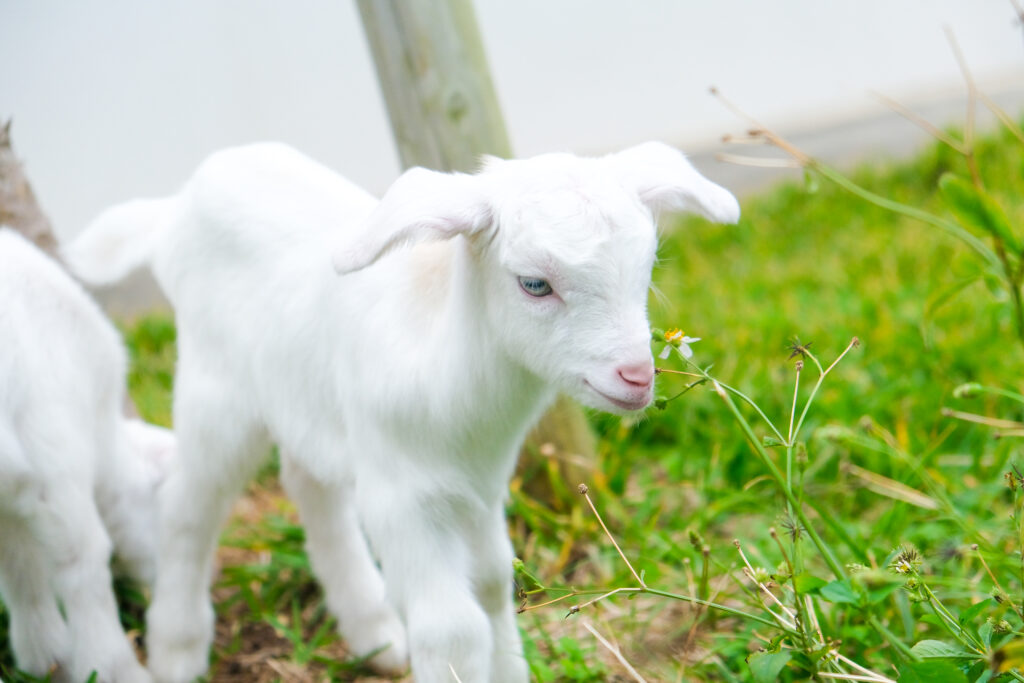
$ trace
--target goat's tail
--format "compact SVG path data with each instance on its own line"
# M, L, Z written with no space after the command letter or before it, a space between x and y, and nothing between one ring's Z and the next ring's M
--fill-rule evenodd
M61 249L61 255L66 265L76 276L89 285L98 286L113 284L123 279L135 270L151 262L163 231L171 221L176 209L177 197L133 200L107 209L96 218L77 236Z

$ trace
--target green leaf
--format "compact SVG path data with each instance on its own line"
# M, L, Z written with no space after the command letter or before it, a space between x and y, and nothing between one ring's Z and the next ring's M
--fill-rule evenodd
M806 573L801 573L793 577L794 587L797 592L803 594L811 592L821 587L825 586L827 582L820 578Z
M966 608L960 615L958 620L961 625L967 624L975 619L981 613L993 606L994 602L994 599L988 598Z
M1009 251L1015 254L1021 254L1021 243L1012 231L1008 218L1000 205L983 190L951 173L946 173L940 178L939 186L947 203L959 222L964 226L987 232L1003 242Z
M890 595L890 594L903 587L904 583L903 581L891 581L891 582L884 584L869 591L868 596L868 602L871 604L876 604L880 602Z
M778 652L760 652L749 655L746 660L756 683L775 683L781 671L791 659L791 653L785 649Z
M919 662L908 662L900 666L898 670L900 683L967 683L967 679L964 673L954 664L942 661L923 661Z
M912 652L922 658L927 659L978 659L982 656L958 645L953 645L937 640L923 640L915 644L911 649Z
M994 629L992 623L986 621L977 629L978 635L986 649L991 649L991 642Z
M824 600L835 603L860 604L861 600L859 594L854 590L848 578L840 580L835 580L826 584L818 589L818 593Z

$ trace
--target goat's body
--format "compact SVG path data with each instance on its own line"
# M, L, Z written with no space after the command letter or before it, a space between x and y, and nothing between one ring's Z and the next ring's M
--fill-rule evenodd
M150 668L161 682L185 682L205 671L213 617L206 595L218 528L234 495L275 441L282 452L282 478L307 527L307 550L349 647L358 655L380 650L373 661L387 670L405 667L407 646L418 683L452 680L520 683L528 679L511 598L512 553L502 512L506 489L522 439L559 389L606 410L640 409L650 401L653 378L645 302L656 243L650 210L638 196L680 194L660 170L648 184L633 156L673 170L692 195L710 186L709 202L693 201L710 214L730 216L736 200L698 176L677 152L659 146L635 150L630 157L583 160L561 154L524 162L495 162L478 178L411 170L379 201L322 167L281 145L254 145L213 154L174 198L131 202L101 215L66 255L72 268L93 282L108 281L149 260L178 317L179 364L174 395L181 464L162 492L162 546L154 600L148 616ZM554 283L561 296L528 293L523 279ZM418 242L406 250L391 250L404 241Z
M340 231L357 228L379 201L284 147L258 146L215 155L201 167L168 209L154 258L154 270L177 314L179 355L175 418L189 485L168 483L168 510L181 510L203 485L196 479L238 481L232 473L250 470L266 454L265 441L274 441L285 456L285 483L301 508L315 498L330 512L302 512L307 527L326 515L349 519L342 529L325 530L320 549L311 533L310 552L346 636L361 654L390 645L377 659L385 668L400 669L406 660L403 629L385 601L381 582L359 534L364 527L385 564L419 566L418 547L407 540L411 518L429 527L455 520L488 520L473 537L493 536L500 529L501 503L522 439L553 393L487 345L489 336L478 334L481 292L458 285L459 272L475 267L463 239L420 245L341 280L334 272L328 257ZM498 566L478 569L488 590L508 593L507 573L512 557L503 533L488 558L499 557ZM154 672L174 680L184 663L163 661L158 644L153 653ZM173 572L182 557L209 561L180 548L168 552L160 583ZM176 511L167 515L165 528L194 534ZM163 634L158 588L151 628L157 643ZM168 642L189 640L180 633L190 625L167 623ZM201 434L217 428L220 453ZM518 654L517 636L508 649ZM488 368L473 359L490 358ZM379 621L379 633L366 626Z
M20 667L41 676L55 666L60 680L82 681L95 669L101 681L145 681L150 679L136 660L119 623L108 564L113 545L123 546L140 573L152 573L152 558L133 546L140 533L151 536L152 528L137 532L132 515L144 515L127 492L142 475L141 464L130 459L131 441L121 414L126 359L119 336L88 296L55 263L9 229L0 231L0 446L0 536L4 547L0 557L0 590L11 611L13 648ZM64 617L58 610L58 599L64 604Z

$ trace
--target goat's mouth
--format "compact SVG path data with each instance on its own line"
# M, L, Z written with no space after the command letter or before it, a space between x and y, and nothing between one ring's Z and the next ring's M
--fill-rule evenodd
M642 410L648 406L652 397L652 391L649 389L638 395L628 395L624 397L617 397L609 394L597 388L586 379L583 379L584 386L620 410L630 412Z

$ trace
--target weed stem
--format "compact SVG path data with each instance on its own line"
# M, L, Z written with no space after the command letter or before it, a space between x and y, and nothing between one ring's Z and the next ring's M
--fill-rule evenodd
M788 501L793 507L794 513L806 529L813 542L836 577L841 579L846 578L845 572L830 550L814 529L810 521L792 492L787 485L781 473L756 437L750 426L720 383L709 377L718 394L725 402L742 429L753 449L762 461Z
M647 587L640 575L636 571L623 552L613 536L608 529L590 497L587 488L584 484L580 484L579 489L590 507L605 533L633 575L640 587L646 589Z

